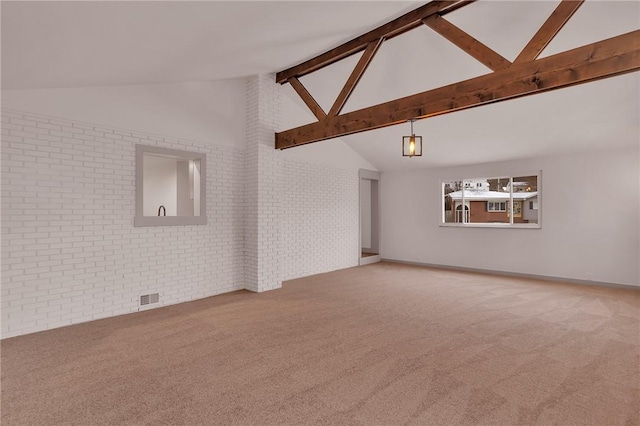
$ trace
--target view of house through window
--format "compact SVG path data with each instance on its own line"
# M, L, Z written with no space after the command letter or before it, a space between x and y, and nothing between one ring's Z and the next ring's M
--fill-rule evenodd
M446 181L442 185L442 203L443 212L442 223L449 224L502 224L506 225L521 224L539 224L539 204L538 175L516 177L506 176L494 178L474 178Z

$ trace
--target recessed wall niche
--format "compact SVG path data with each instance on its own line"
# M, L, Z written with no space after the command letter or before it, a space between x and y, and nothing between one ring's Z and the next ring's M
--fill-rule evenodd
M202 225L207 223L206 210L206 154L202 153L163 148L138 144L136 148L136 215L134 219L134 227L152 226Z

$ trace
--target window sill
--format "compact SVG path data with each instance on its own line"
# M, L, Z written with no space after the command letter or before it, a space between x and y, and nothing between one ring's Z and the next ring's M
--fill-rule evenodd
M134 226L137 227L164 226L178 226L201 225L207 225L207 216L134 216Z
M517 223L518 224L496 223L465 223L467 224L459 223L440 223L439 226L442 227L470 228L488 228L511 229L541 229L541 224L537 223L533 224Z

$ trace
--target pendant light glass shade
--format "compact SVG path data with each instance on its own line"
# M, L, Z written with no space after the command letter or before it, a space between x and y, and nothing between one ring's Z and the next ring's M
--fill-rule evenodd
M411 136L403 136L402 145L403 152L403 156L412 157L418 156L422 156L422 136L416 136L413 131L413 120L414 119L410 120L411 126Z

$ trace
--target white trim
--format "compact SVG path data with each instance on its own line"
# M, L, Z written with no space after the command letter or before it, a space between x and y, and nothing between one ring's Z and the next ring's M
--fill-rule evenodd
M511 277L533 279L545 281L602 287L627 289L636 291L640 291L640 286L636 285L584 280L571 278L541 275L515 272L476 268L439 264L435 264L384 258L380 261L383 262L418 266L428 268L440 269L464 272L502 276L507 276Z
M442 223L438 226L443 227L450 227L473 228L471 227L480 228L490 228L513 229L521 228L524 229L541 229L540 224L532 223L472 223Z
M370 170L364 169L360 169L359 168L358 173L360 179L375 180L380 180L381 173L377 171Z
M462 186L461 195L461 217L462 221L461 222L457 222L457 206L456 209L456 218L455 222L464 224L471 223L467 221L470 216L470 210L471 206L469 205L467 208L467 204L465 201L465 181L461 179L461 188ZM443 198L443 203L444 201L444 196ZM455 206L455 201L454 204Z
M381 172L364 169L358 169L358 183L358 241L358 264L363 265L378 262L380 261L380 255L379 254L371 256L362 257L363 250L372 250L372 247L366 248L362 247L362 220L361 185L363 180L367 180L372 181L372 189L373 187L373 181L376 181L377 188L377 194L376 203L378 207L375 212L371 208L372 219L371 223L372 229L371 242L373 246L377 246L378 254L380 250L380 204L379 200L380 194L380 184ZM377 238L377 243L374 244L373 238Z
M512 225L514 224L514 210L513 189L513 178L511 175L509 178L509 185L510 189L509 196L509 224Z
M486 209L487 212L506 212L506 208L507 202L505 201L486 201L487 204ZM493 209L488 208L490 203L494 208L496 204L498 205L498 209L492 208ZM504 204L504 209L500 208L503 207L500 205Z
M359 262L359 266L375 263L377 263L381 261L381 256L379 255L372 255L374 256L360 257Z

